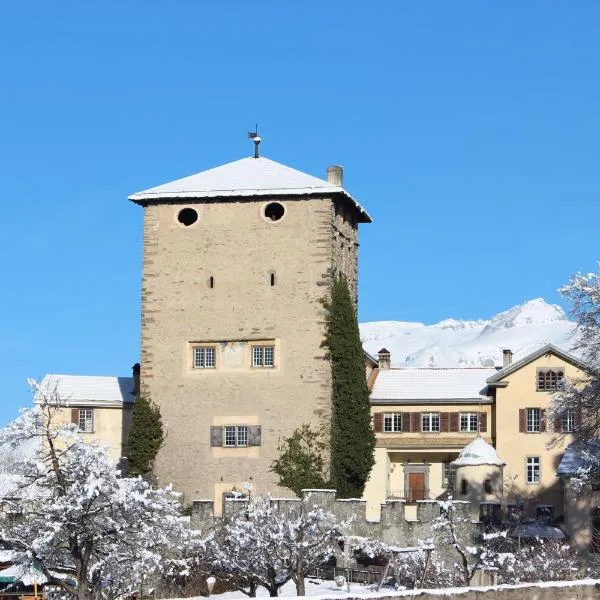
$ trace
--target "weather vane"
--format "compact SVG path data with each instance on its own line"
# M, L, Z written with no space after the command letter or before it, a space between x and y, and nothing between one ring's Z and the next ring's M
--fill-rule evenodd
M255 147L254 158L259 158L259 151L258 149L261 142L261 139L258 134L258 127L256 123L255 127L255 131L252 132L248 132L248 138L253 140Z

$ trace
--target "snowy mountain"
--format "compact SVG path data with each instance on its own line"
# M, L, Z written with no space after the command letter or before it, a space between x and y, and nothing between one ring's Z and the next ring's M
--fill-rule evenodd
M360 323L361 336L365 350L376 357L378 350L385 346L391 353L392 365L397 366L434 367L465 367L498 366L502 365L502 350L506 348L513 351L515 361L550 342L567 351L571 351L575 340L575 323L567 318L561 307L547 303L539 297L500 313L488 320L466 321L447 319L433 325L426 325L421 323L390 321Z

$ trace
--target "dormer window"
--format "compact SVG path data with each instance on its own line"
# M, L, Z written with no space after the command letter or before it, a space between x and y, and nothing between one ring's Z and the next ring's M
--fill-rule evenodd
M564 378L564 369L546 368L541 368L537 370L537 391L555 391L559 389L563 382Z

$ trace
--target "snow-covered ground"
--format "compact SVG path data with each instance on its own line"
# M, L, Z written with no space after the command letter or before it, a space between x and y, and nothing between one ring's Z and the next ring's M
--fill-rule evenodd
M351 584L349 593L346 587L338 588L333 581L306 579L306 596L310 596L315 600L320 597L324 599L341 598L352 598L358 596L367 596L373 598L395 595L402 596L417 596L423 593L444 596L451 596L458 595L468 592L470 587L455 588L412 590L401 592L396 591L388 587L375 592L372 586L366 586L358 584ZM524 594L528 587L530 595L532 591L531 588L557 588L589 585L593 586L600 584L600 580L588 579L581 580L532 583L495 586L491 589L524 589ZM211 596L217 600L230 600L247 599L248 597L241 592L229 592ZM290 581L279 590L279 598L296 598L295 585ZM264 588L258 588L257 597L268 597L268 594ZM196 597L176 600L206 600L206 597ZM482 591L491 588L473 588Z
M433 325L411 322L385 321L362 323L360 329L365 350L376 357L378 350L384 347L391 351L392 366L429 367L486 367L502 365L502 349L512 349L515 361L521 358L550 342L567 351L571 351L575 338L575 323L567 318L561 307L546 303L541 297L516 306L485 320L467 321L447 319Z

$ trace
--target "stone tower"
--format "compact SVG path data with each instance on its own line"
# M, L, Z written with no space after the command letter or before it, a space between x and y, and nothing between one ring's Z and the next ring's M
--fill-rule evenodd
M324 337L324 315L322 301L329 293L332 275L345 275L356 300L357 287L358 224L372 221L363 208L342 187L342 167L329 167L327 182L265 158L246 158L131 195L130 200L144 207L141 358L141 391L160 406L167 437L157 459L156 470L161 485L172 482L188 503L197 499L214 499L217 512L224 493L253 489L253 493L280 492L273 473L268 472L280 439L302 423L320 424L330 416L331 374L322 344Z

